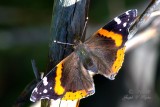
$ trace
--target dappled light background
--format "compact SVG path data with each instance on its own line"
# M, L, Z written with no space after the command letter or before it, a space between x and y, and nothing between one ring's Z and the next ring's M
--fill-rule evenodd
M11 107L20 94L27 84L31 82L35 78L32 70L31 63L31 59L35 59L38 67L39 71L45 71L47 63L48 57L48 49L50 33L50 27L51 19L53 4L53 0L7 0L3 1L1 0L0 3L0 107ZM143 92L151 98L150 100L145 100L149 102L148 107L155 107L159 107L160 87L160 59L159 55L160 49L160 44L155 43L153 46L154 40L152 40L147 43L137 48L141 51L136 51L136 49L131 50L126 54L125 61L122 68L116 77L117 78L113 81L107 79L102 76L98 75L94 77L96 92L94 95L80 101L80 107L131 107L124 104L129 101L125 95L132 94L138 94ZM98 0L91 0L90 6L89 17L89 23L87 31L87 37L88 37L110 20L121 13L129 9L137 8L140 14L143 11L151 0ZM154 63L154 69L148 70L143 69L148 62L147 61L152 62L149 60L145 60L150 58L151 55L156 59ZM149 51L144 51L139 48L145 49L150 46L156 47L156 54L147 54L148 56L143 57ZM143 78L146 72L154 72L150 74L144 79ZM144 85L147 81L149 80L150 85ZM30 105L29 101L23 106L27 106L26 107ZM135 71L143 71L144 72L139 74ZM141 58L146 61L141 64ZM148 106L134 106L135 107L146 107ZM149 104L156 105L154 106L150 106ZM135 59L139 59L137 63ZM137 70L137 67L141 68ZM143 79L145 81L140 81ZM135 66L138 64L139 66Z

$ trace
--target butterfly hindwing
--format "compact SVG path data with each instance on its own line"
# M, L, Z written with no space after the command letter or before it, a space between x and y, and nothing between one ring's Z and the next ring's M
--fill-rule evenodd
M64 100L71 100L80 99L90 95L94 93L94 86L93 81L91 77L88 73L86 69L85 69L80 61L79 60L78 62L79 58L76 53L73 52L73 53L63 60L58 64L57 64L55 68L50 71L39 83L35 89L33 91L30 99L34 102L39 100L42 99L52 99L56 100L60 98L61 98Z
M117 17L116 17L111 21L103 27L100 29L84 43L90 50L92 60L95 62L100 74L105 75L103 76L107 77L111 79L114 79L115 74L116 75L122 64L124 59L125 49L125 44L128 39L130 25L135 19L137 15L137 10L129 10Z

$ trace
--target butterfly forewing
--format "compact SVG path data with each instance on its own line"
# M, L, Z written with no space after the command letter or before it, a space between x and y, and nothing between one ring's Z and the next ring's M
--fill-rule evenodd
M55 73L56 67L52 69L49 74L44 77L38 84L34 89L31 95L30 100L34 102L39 100L42 99L58 99L60 97L62 96L59 96L56 94L55 93L53 90L55 85L55 80L54 80L56 76L56 71Z
M51 99L58 100L56 99L61 98L64 100L71 100L80 99L90 95L94 93L94 85L93 80L87 71L83 66L82 62L77 60L79 60L79 58L76 53L73 52L73 53L63 60L43 78L37 86L33 91L30 99L34 102L39 100L42 99Z
M116 17L111 21L103 27L100 29L84 43L90 50L92 60L95 62L100 74L105 75L103 76L107 77L111 79L114 79L115 74L116 75L122 64L124 59L125 49L125 45L124 45L128 39L130 25L135 19L137 15L137 10L130 10L128 11L117 17Z

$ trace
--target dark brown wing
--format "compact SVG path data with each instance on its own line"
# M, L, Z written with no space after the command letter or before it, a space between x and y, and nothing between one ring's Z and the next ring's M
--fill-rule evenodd
M94 85L92 77L89 74L89 73L84 67L82 63L82 59L81 61L80 58L76 53L72 53L72 55L70 55L63 65L62 80L61 78L62 84L62 86L65 88L66 92L66 93L62 99L66 99L66 100L70 99L72 100L76 99L80 99L84 97L88 96L94 93Z
M113 20L107 24L102 28L99 30L84 43L90 50L92 60L95 62L97 67L99 71L98 73L103 75L111 79L114 79L114 75L115 76L122 65L124 58L125 51L125 47L124 45L128 39L129 31L128 31L131 24L135 19L137 15L137 11L135 10L130 10L117 17Z
M81 61L79 61L79 58L76 53L73 52L73 53L63 60L58 64L57 64L55 68L50 71L39 83L35 88L32 93L30 100L34 102L39 100L42 99L53 99L55 100L61 98L64 100L71 100L80 99L90 95L94 93L94 85L92 77L91 77L87 71L83 66Z

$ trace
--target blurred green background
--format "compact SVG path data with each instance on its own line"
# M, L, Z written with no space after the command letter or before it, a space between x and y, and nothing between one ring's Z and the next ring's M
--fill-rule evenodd
M53 0L1 0L0 3L0 107L11 107L14 102L26 85L30 82L35 78L32 70L31 63L31 59L35 59L38 67L40 71L45 71L47 62L48 54L48 48L50 32L50 26L53 4ZM129 9L133 8L137 8L141 11L146 7L150 0L100 0L91 0L89 16L89 24L94 26L102 24L104 25L105 23L115 16ZM123 84L119 83L124 81L123 76L124 78L124 72L121 71L115 80L111 81L101 76L95 76L96 91L95 95L81 101L80 107L115 107L118 105L114 103L124 95L125 91L123 91ZM156 89L160 96L160 80L160 75L158 65L157 66L157 74L155 83Z

